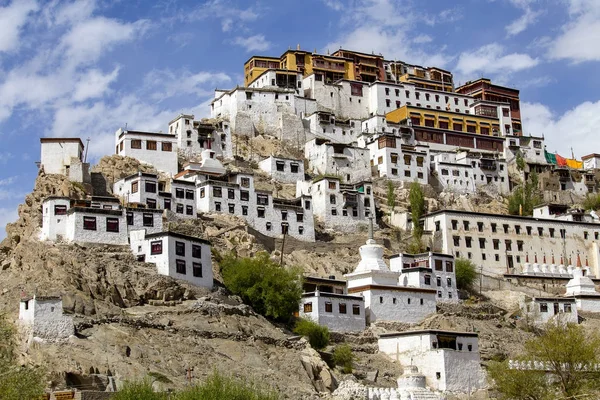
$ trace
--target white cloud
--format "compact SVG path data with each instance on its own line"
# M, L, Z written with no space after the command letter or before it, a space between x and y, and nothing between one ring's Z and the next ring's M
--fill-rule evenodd
M525 133L537 136L545 135L548 152L557 152L564 156L570 156L572 147L577 158L596 151L600 146L600 139L597 134L597 128L600 124L600 101L594 102L588 101L580 104L560 115L543 104L523 102L521 104L521 114ZM564 139L568 137L568 141Z
M0 179L0 186L3 186L10 185L18 180L18 176L11 176L11 177Z
M396 59L423 65L444 67L452 58L444 53L444 47L424 48L429 41L429 36L422 34L415 34L417 21L429 23L426 18L413 12L408 2L398 2L391 0L355 0L346 2L341 9L341 22L342 28L337 38L326 45L322 51L334 51L341 47L347 48L368 53L382 54L388 59Z
M0 165L4 165L8 163L8 161L14 157L13 154L12 154L8 152L0 152Z
M259 34L244 38L239 36L234 38L232 42L234 44L245 48L247 52L256 51L263 51L267 50L271 47L271 43L266 39L264 35Z
M105 52L109 51L116 45L130 41L144 32L148 26L148 21L144 20L139 20L133 23L122 23L116 20L103 17L96 17L81 22L77 24L62 38L61 45L64 49L66 58L70 65L76 66L91 63L99 59Z
M343 5L341 1L337 0L323 0L324 4L328 7L336 11L340 11L343 9Z
M570 20L562 28L562 32L549 44L548 51L548 56L552 59L566 59L575 62L596 61L600 61L600 47L598 44L598 38L600 38L600 1L596 0L570 0L569 5L569 10Z
M14 0L8 6L0 8L0 52L6 52L16 50L19 44L19 38L22 28L26 24L29 14L37 10L39 6L35 0Z
M5 228L8 223L15 222L18 218L18 214L16 206L15 208L0 208L0 240L3 240L6 236Z
M258 19L259 15L264 14L264 10L261 7L259 2L247 8L238 8L231 4L231 2L223 0L210 0L192 9L188 7L183 7L179 9L173 9L171 3L166 2L164 8L164 15L170 15L164 19L168 25L173 21L185 22L205 20L215 20L220 21L221 27L223 32L230 32L234 27L239 29L244 27L246 23L254 21Z
M112 71L106 74L97 69L91 69L81 76L74 89L72 97L72 101L82 101L94 98L98 98L110 92L110 84L117 79L119 72L119 67L115 67Z
M532 68L538 64L539 60L523 53L515 53L505 54L505 48L497 43L492 43L474 50L461 53L456 66L456 71L463 76L468 77L476 73L480 73L486 75L492 74L505 78L514 72Z
M522 15L504 28L507 30L507 36L514 36L526 30L530 26L534 24L542 13L541 11L534 11L528 7L527 7Z
M228 83L232 80L228 75L222 72L205 72L203 71L195 73L185 70L172 70L166 69L164 70L154 70L145 75L144 83L145 89L151 92L151 97L156 100L164 100L177 95L188 94L194 94L200 97L211 95L213 89L221 84Z

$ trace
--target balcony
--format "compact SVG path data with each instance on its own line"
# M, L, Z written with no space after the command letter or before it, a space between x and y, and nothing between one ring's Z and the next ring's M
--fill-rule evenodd
M491 160L481 159L480 168L483 170L489 170L494 171L497 169L497 165L495 160Z
M321 61L316 60L314 61L313 62L313 67L319 69L331 70L336 71L344 72L345 70L345 66L340 64Z
M475 108L475 115L479 116L483 116L495 118L498 118L497 108L485 107L480 106Z

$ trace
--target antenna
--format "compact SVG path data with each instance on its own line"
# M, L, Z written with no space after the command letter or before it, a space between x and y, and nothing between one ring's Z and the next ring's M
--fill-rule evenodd
M87 156L89 147L89 143L91 140L89 136L86 140L85 156L84 157L83 163L86 163L87 159Z

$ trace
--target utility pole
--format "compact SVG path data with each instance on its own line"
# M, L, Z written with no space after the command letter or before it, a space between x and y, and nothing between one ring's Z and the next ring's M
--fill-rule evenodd
M89 146L90 138L89 136L86 140L85 156L84 157L83 163L86 163L87 159L87 157Z
M483 266L480 266L480 285L479 292L481 296L482 293L482 274Z
M280 262L280 266L283 267L283 259L284 251L285 239L287 234L288 228L288 226L285 226L285 228L283 231L283 236L281 249Z

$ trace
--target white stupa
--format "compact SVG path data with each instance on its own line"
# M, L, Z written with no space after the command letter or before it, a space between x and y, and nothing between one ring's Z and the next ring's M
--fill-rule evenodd
M595 285L592 280L588 277L583 275L582 269L573 269L573 278L567 283L565 296L573 296L584 295L589 294L594 295L598 294L595 289Z

